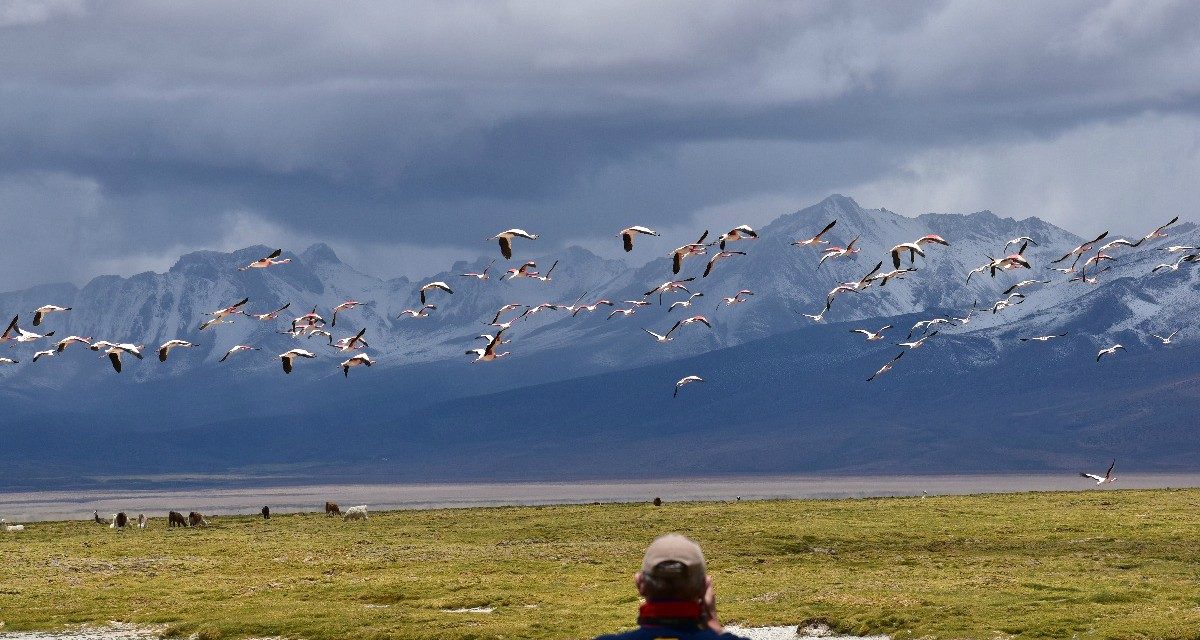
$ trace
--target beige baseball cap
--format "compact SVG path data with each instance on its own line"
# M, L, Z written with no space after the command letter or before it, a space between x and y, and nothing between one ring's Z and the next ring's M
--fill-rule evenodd
M666 561L676 561L686 566L688 570L688 575L702 586L706 572L705 560L700 547L697 543L680 534L668 534L655 539L647 549L643 560L642 571L647 574L652 574L655 567L659 564Z

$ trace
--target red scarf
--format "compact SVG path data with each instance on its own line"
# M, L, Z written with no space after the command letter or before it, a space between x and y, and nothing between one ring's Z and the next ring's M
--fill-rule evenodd
M699 602L677 601L647 601L641 605L639 611L638 624L642 626L684 626L697 625L702 622L702 609Z

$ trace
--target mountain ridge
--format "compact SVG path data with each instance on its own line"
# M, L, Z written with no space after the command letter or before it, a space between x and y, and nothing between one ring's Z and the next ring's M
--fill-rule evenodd
M1121 354L1112 364L1141 362L1129 392L1191 379L1177 371L1169 381L1140 360L1157 342L1147 335L1200 313L1200 276L1193 268L1152 275L1149 269L1168 255L1150 248L1124 252L1096 286L1071 283L1045 266L1083 240L1038 218L1004 219L990 212L901 216L884 209L864 210L851 198L835 195L762 226L759 239L734 242L730 248L748 253L722 262L704 279L704 257L687 260L681 277L697 278L688 285L707 294L681 313L653 300L630 317L607 318L613 306L573 318L550 310L520 321L507 334L512 357L474 366L464 354L501 304L611 300L620 305L672 277L667 257L633 267L574 246L543 254L524 248L544 272L557 259L552 281L500 280L504 269L524 261L496 259L488 282L458 277L493 261L490 255L456 261L448 269L416 281L378 278L354 270L321 242L286 256L294 262L264 270L235 270L272 250L259 244L231 252L189 252L166 272L92 278L84 287L45 285L0 295L0 309L30 309L49 302L74 308L47 318L44 330L153 345L176 336L195 341L197 349L175 351L164 365L149 357L116 375L102 359L78 347L36 364L27 362L33 346L14 348L23 364L0 369L0 408L9 418L10 447L23 474L77 463L98 447L144 438L145 455L183 456L189 450L214 452L197 464L197 471L226 470L255 464L241 452L252 442L270 443L272 464L319 465L341 441L363 455L389 448L387 434L435 463L413 466L440 478L459 456L502 476L501 462L532 471L528 451L554 452L562 464L540 467L546 478L567 472L568 463L589 466L574 449L589 450L562 425L593 435L579 420L607 420L608 412L629 404L607 390L627 388L670 399L670 385L694 362L720 370L724 359L739 362L733 386L688 388L673 409L751 395L768 404L755 415L712 409L721 420L764 425L756 440L733 447L775 461L777 471L796 470L768 451L786 435L787 413L798 406L755 390L757 379L783 380L778 387L806 398L806 385L838 393L879 394L896 380L920 373L927 353L945 370L961 372L937 383L980 411L1002 412L1001 391L961 386L959 378L1016 375L1031 353L1070 354L1076 367L1093 366L1094 349L1119 340L1139 355ZM275 333L314 305L324 312L350 297L369 304L339 315L337 336L363 329L378 365L343 376L335 353L318 339L295 339ZM932 246L908 279L837 298L824 324L814 325L799 314L818 312L836 282L861 278L893 245L929 233L945 234L951 246ZM943 329L938 340L909 356L890 376L852 393L892 352L915 318L964 317L975 302L980 307L969 324ZM1016 235L1034 235L1040 244L1026 251L1036 268L965 281L966 273ZM665 434L708 433L702 416L690 412L678 423L634 410L625 440L664 442ZM810 236L835 217L839 222L827 237L837 245L859 236L860 256L817 266L819 250L790 246L794 239ZM246 318L202 332L196 330L205 313L247 296L255 314L293 304L276 324ZM427 319L395 319L402 309L421 306L415 289L428 280L448 281L455 293L431 295L438 308ZM929 426L894 435L909 448L971 412L957 407L930 411ZM985 311L1006 287L1023 278L1051 279L1053 284L1030 288L1023 303L995 314ZM995 453L1002 422L981 414L965 443ZM710 316L714 328L682 327L667 345L652 341L641 328L662 332L691 312ZM274 355L297 345L319 353L285 377ZM1060 440L1046 440L1047 464L1066 464L1066 445L1081 446L1067 431L1051 430ZM848 331L853 326L896 324L880 349ZM1145 455L1147 469L1179 459L1180 444L1160 434L1161 450ZM1048 362L1046 389L1070 395L1074 374ZM1064 330L1072 336L1037 352L1015 338ZM475 436L475 443L446 438L437 416L453 416ZM1196 225L1180 224L1165 243L1200 243ZM1190 327L1181 333L1168 357L1194 352L1197 337ZM811 419L837 419L830 405L800 421L813 437L840 439L812 429ZM756 291L746 304L718 308L720 298L745 287ZM913 454L901 447L866 466L884 470ZM37 433L46 428L62 436L61 450L41 449ZM265 350L216 361L234 343L256 344ZM862 462L830 455L825 471L865 468ZM1176 417L1200 407L1200 399L1189 396L1169 410ZM598 404L583 390L598 383L608 404ZM756 348L798 352L783 359L754 352ZM515 431L527 425L545 440L534 443ZM954 472L953 463L926 459L931 468ZM723 468L736 473L738 457L731 450ZM863 425L885 416L859 412ZM625 443L605 442L612 452L627 451ZM745 469L769 473L769 466L745 463ZM908 386L918 400L933 392ZM521 419L494 423L498 412ZM540 423L521 413L537 409Z

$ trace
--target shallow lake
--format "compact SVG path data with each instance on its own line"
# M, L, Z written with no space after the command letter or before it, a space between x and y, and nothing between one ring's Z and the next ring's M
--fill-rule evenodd
M268 505L274 513L322 510L325 500L338 502L342 507L367 503L372 510L606 502L652 501L657 496L668 502L808 498L818 499L992 493L1074 490L1110 491L1119 489L1200 487L1200 473L1132 473L1120 475L1116 484L1097 487L1091 480L1068 474L885 476L807 476L708 478L600 482L417 484L327 484L280 486L160 489L0 492L0 516L11 522L76 519L89 519L94 509L104 516L120 511L163 518L168 510L199 511L208 514L251 514Z

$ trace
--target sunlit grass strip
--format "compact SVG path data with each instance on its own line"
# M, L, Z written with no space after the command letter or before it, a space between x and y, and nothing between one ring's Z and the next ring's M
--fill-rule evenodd
M784 625L819 619L846 633L888 633L897 637L994 638L1000 634L1028 638L1200 638L1200 490L1123 491L1095 490L1082 492L894 499L602 505L461 509L373 513L369 521L348 523L318 515L216 517L209 528L168 530L164 518L152 519L149 530L117 532L90 522L36 523L20 534L0 534L0 617L7 631L61 628L110 621L168 625L169 633L214 638L261 636L322 639L373 638L586 637L632 625L637 601L630 581L647 541L665 531L681 531L702 542L716 580L723 618L746 625ZM492 607L492 613L448 611Z

